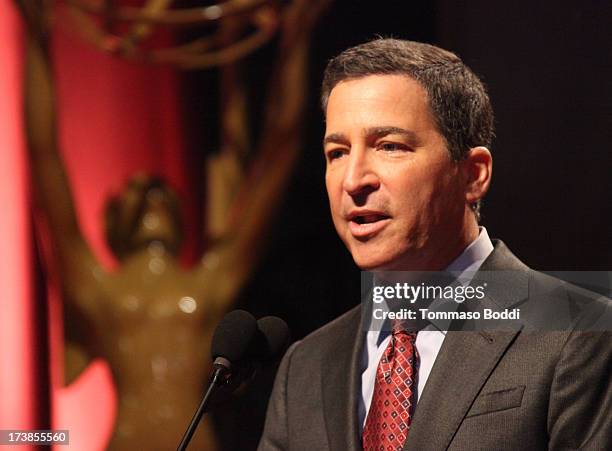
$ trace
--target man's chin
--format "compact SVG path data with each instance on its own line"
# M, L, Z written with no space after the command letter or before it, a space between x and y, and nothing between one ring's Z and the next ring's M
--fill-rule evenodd
M388 258L381 257L376 257L369 255L357 255L353 254L353 259L356 265L363 271L371 271L390 270L390 268L394 266L393 261Z
M387 251L376 254L372 253L361 253L353 252L352 254L355 264L363 271L419 271L426 270L423 264L423 262L416 258L410 258L406 255L399 254L392 254L391 251Z

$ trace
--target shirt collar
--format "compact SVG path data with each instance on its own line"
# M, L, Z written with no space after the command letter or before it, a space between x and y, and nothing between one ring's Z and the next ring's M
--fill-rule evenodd
M487 231L485 227L479 226L479 236L463 250L464 251L452 262L447 267L445 271L451 273L464 285L468 285L474 274L494 249L494 247L490 239ZM370 331L368 334L368 340L373 340L377 346L389 335L389 331L382 330L380 331ZM433 325L427 327L434 329Z
M490 254L494 248L487 231L485 227L479 227L479 234L477 238L465 248L465 249L446 269L446 271L461 275L461 274L478 271L477 270Z

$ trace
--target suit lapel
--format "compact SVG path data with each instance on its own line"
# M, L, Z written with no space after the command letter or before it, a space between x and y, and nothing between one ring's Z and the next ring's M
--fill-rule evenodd
M364 342L364 335L361 329L361 310L358 306L351 312L348 321L349 326L342 329L342 334L326 353L322 356L322 381L323 407L330 450L352 450L356 451L361 449L361 441L359 436L358 417L358 396L360 392L360 358Z
M484 385L499 361L520 330L479 332L448 331L416 409L414 420L411 426L409 436L404 447L404 451L444 450L448 448L461 423ZM479 271L511 271L507 286L503 285L492 286L484 302L498 306L511 304L523 298L523 293L518 293L518 287L526 286L529 269L516 258L501 241L496 241L494 250L481 267ZM517 295L509 300L508 293L513 293Z
M447 449L453 437L476 397L498 362L518 331L485 333L473 332L448 332L417 407L416 412L404 450L442 450Z

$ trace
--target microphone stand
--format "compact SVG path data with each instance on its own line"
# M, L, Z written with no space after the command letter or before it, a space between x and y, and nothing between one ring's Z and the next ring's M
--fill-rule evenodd
M215 361L215 366L207 390L182 439L176 451L185 451L202 417L207 411L210 400L215 389L223 385L227 382L227 378L225 376L229 373L229 369L226 365L222 364L217 365ZM229 361L226 361L229 365Z

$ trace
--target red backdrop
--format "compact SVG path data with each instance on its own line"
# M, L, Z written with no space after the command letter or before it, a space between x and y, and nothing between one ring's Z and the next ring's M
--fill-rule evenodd
M27 324L32 324L35 313L34 306L30 223L28 209L27 171L25 157L22 114L20 99L21 79L22 28L15 9L7 0L0 3L0 100L0 203L2 210L0 217L0 429L31 428L37 426L35 358L35 331Z

